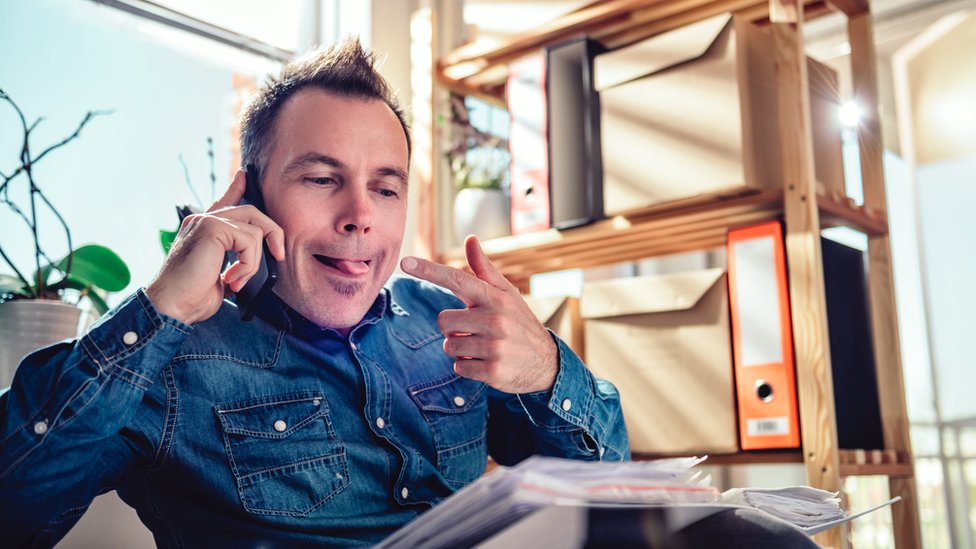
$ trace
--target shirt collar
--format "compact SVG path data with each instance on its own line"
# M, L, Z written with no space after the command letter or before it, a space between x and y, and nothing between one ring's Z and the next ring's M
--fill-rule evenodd
M316 338L326 336L338 336L337 331L331 328L322 327L307 319L287 304L276 294L272 292L258 307L256 314L269 323L302 338ZM383 288L362 319L353 327L352 332L364 325L376 323L383 319L388 310L395 312L402 309L393 300L388 288Z

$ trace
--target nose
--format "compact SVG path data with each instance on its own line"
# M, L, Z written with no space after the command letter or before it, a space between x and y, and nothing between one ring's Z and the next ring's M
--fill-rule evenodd
M371 230L372 205L369 199L368 192L365 188L354 188L346 187L345 200L341 201L339 214L336 219L336 230L340 233L352 235L356 234L365 235Z

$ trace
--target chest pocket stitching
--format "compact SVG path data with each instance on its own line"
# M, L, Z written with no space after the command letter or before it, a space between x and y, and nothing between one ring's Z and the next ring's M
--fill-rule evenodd
M486 386L482 383L457 376L452 376L414 385L408 390L412 398L422 410L451 414L456 414L466 412L479 402L480 397L484 391ZM453 384L457 384L464 389L452 391L434 391ZM459 407L454 399L458 397L464 398L464 404ZM472 393L465 385L475 385L479 385Z
M487 405L483 400L485 384L454 375L417 384L407 389L411 397L421 409L421 413L432 434L440 473L451 486L458 488L472 481L483 472L487 460L486 417L474 417L475 409ZM468 427L478 429L471 438L462 430ZM458 396L466 399L462 406L457 406L453 399ZM478 462L471 459L477 452ZM460 432L453 432L457 428L462 428Z
M227 455L244 509L253 514L307 516L346 488L350 482L345 449L332 428L327 403L322 392L307 392L258 398L236 403L215 405L215 410L220 420ZM294 482L294 477L304 477L300 482L315 490L315 493L289 493L286 487ZM268 420L275 417L286 419L293 424L280 433L270 431L274 423ZM320 402L313 412L299 410L296 406L307 402L311 407L317 398ZM325 446L326 453L317 455L309 454L309 449ZM317 421L323 422L320 430L306 431ZM276 446L297 436L288 447ZM281 483L281 477L292 478L292 482ZM252 411L265 407L265 413L257 414ZM252 465L246 469L241 466L245 461ZM289 451L291 455L281 458L282 453ZM249 437L235 442L234 437ZM285 504L293 507L282 508Z

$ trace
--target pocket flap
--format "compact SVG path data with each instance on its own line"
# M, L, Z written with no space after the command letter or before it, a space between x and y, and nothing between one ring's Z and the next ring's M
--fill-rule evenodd
M285 438L314 420L327 414L327 405L323 394L319 392L308 392L259 398L236 403L215 405L217 414L226 433L265 438Z
M479 381L469 379L458 376L452 376L412 386L409 390L411 396L423 410L452 414L465 412L474 406L485 389L485 384Z

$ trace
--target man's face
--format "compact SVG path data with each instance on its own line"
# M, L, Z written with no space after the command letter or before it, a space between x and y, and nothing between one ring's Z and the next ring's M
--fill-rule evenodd
M294 309L318 325L345 331L361 320L396 266L406 221L408 153L404 131L392 110L383 101L337 96L319 89L305 88L287 100L279 112L274 132L274 140L261 186L268 214L284 230L286 258L280 265L275 292Z

